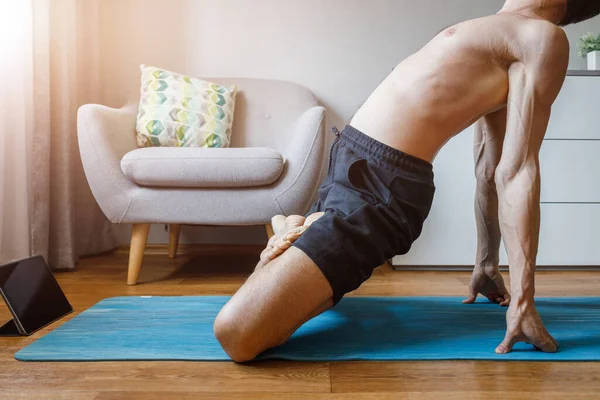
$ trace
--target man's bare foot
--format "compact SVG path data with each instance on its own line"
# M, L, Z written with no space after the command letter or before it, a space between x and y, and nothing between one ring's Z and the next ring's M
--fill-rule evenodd
M542 321L532 300L528 303L524 304L519 304L514 299L506 314L507 326L507 331L504 341L496 348L496 353L501 354L509 353L516 342L526 342L532 344L539 350L546 352L556 352L558 347L558 343L547 331Z
M279 215L272 218L272 223L274 234L269 240L267 246L261 254L257 269L264 266L290 248L295 241L301 236L307 228L325 213L320 212L311 215L307 218L297 215L287 217Z
M474 269L469 288L469 297L462 302L465 304L473 304L480 293L490 301L499 304L502 306L508 306L511 300L510 295L506 287L502 276L497 266L476 266Z

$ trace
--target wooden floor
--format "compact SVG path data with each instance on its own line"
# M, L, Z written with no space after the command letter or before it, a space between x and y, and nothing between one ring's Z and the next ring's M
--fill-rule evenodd
M24 363L13 360L14 353L40 336L47 330L28 338L0 338L0 399L75 399L79 400L164 399L368 399L564 399L600 399L600 363L416 362L338 362L334 363L264 362L241 366L230 362L139 362L69 363ZM151 248L146 257L141 275L142 284L132 287L125 286L127 257L125 252L83 259L77 272L57 273L58 279L78 313L105 298L126 295L228 295L234 293L252 269L259 249L239 248L235 250L213 249L171 260ZM385 266L376 271L372 279L353 295L390 296L437 295L465 296L470 274L457 272L397 272ZM542 296L600 296L600 272L539 272L537 278L537 295ZM8 311L2 308L0 314L1 320L8 319Z

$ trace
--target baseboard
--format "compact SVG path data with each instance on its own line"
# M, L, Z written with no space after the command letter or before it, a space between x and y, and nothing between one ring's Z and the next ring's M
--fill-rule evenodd
M237 245L215 244L179 244L177 254L182 256L200 254L210 255L219 254L234 254L239 255L258 254L264 249L264 245ZM168 244L151 244L146 246L144 254L147 255L168 255ZM116 249L115 254L122 255L129 255L129 245L121 245Z
M470 272L473 270L473 266L461 265L439 266L423 265L392 265L392 268L397 271L461 271ZM542 271L600 271L600 266L537 266L535 270ZM500 271L508 272L509 270L508 266L500 266Z

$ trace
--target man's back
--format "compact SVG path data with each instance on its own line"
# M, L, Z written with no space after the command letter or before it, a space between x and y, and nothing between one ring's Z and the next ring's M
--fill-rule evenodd
M439 150L447 141L482 117L507 105L510 70L512 66L518 64L535 73L529 73L531 79L551 75L554 83L542 90L541 96L547 96L551 105L562 85L568 60L568 41L562 29L546 21L527 18L508 12L464 22L449 28L440 33L417 53L403 61L377 89L353 118L351 125L377 140L427 161L432 161Z

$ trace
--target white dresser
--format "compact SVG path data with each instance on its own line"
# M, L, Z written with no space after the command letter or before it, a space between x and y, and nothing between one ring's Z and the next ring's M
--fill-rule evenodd
M600 76L579 76L569 75L566 80L564 87L553 108L553 113L540 157L542 174L541 211L542 215L538 266L600 266ZM472 266L475 258L476 244L476 231L473 207L475 182L472 144L474 131L472 127L451 141L440 153L434 164L436 191L433 207L422 235L408 254L394 258L393 265L399 269L415 266ZM501 250L501 265L507 265L506 250Z

